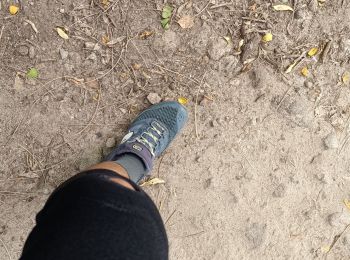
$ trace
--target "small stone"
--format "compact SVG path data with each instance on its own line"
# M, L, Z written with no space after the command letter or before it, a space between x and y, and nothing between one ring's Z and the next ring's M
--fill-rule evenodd
M335 212L337 213L333 213L327 216L327 221L330 225L334 227L345 226L349 222L349 218L344 214L343 213L339 213Z
M81 171L85 170L91 166L100 162L102 158L101 159L102 152L100 149L93 147L95 148L86 149L84 153L82 154L79 165L78 166L79 170Z
M284 184L279 184L272 194L273 197L280 198L284 196L286 192L286 188Z
M231 52L232 48L232 44L227 42L226 40L220 37L215 41L212 43L208 51L208 53L211 59L215 60L219 60L224 56Z
M309 10L313 12L316 12L318 8L318 0L311 0L308 5Z
M213 127L217 127L219 125L217 121L218 120L213 120L210 122L210 126Z
M106 147L109 148L113 148L115 146L116 142L115 138L111 137L112 138L108 138L106 142Z
M119 108L120 111L124 114L128 113L127 112L127 110L123 108Z
M87 58L89 60L96 61L97 59L97 55L95 53L91 53Z
M93 49L95 47L95 43L91 42L85 42L85 48L89 49Z
M27 46L23 45L22 45L18 47L17 50L19 54L23 56L27 56L29 52L29 50Z
M314 84L310 81L305 81L304 85L306 86L304 87L311 89L312 88Z
M67 51L62 48L58 50L60 51L59 52L62 60L63 60L67 59L69 54L68 51Z
M32 46L30 46L29 49L29 58L33 59L35 56L35 48Z
M147 100L152 104L155 104L160 103L162 99L161 98L157 93L151 93L147 96Z
M308 12L308 11L301 9L300 9L296 11L295 14L295 19L300 20L307 20L311 19L311 17L309 13Z
M63 14L64 12L65 14L65 9L63 8L61 8L60 7L59 12Z
M200 156L197 156L195 159L196 162L202 162L203 160L204 159Z
M335 133L330 133L324 140L324 144L327 150L328 149L336 149L340 146L339 145L338 139Z
M245 236L247 239L251 249L255 249L261 246L263 243L265 239L266 227L266 225L259 224L257 223L253 223L246 229Z

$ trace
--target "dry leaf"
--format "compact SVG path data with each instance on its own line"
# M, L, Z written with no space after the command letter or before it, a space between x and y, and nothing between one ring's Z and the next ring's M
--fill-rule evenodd
M108 36L106 35L102 36L102 39L101 40L104 45L105 45L109 44L107 43L110 42L110 40Z
M302 67L301 74L306 77L309 75L309 71L307 67L304 67L303 69Z
M188 29L194 26L194 19L193 17L188 15L184 15L183 17L178 20L178 23L182 28L187 29Z
M342 76L342 81L344 84L348 84L350 81L350 76L349 72L344 72L344 74Z
M318 52L319 51L318 48L314 47L315 48L310 49L308 53L306 54L310 57L311 57L315 56Z
M293 11L295 10L291 7L290 6L281 4L282 5L275 5L273 6L274 10L279 11Z
M59 36L64 39L66 40L70 38L69 37L68 35L62 28L58 27L57 26L56 30Z
M123 42L126 38L126 36L121 36L115 39L111 39L113 40L107 42L108 47L109 46L112 46L118 43L119 43Z
M14 5L10 5L9 7L9 11L11 15L16 15L18 13L19 9L19 7Z
M287 72L287 74L291 72L298 63L298 61L293 62L291 65L289 65L285 72L286 74Z
M263 36L262 41L266 43L267 42L268 42L272 41L273 37L272 33L267 33Z
M345 205L348 209L349 211L350 209L350 201L348 199L344 199L343 201Z
M140 34L140 38L142 39L146 39L153 35L154 32L152 31L146 31L148 30L145 31Z
M160 184L164 184L165 182L165 181L159 178L155 178L157 177L153 178L145 182L140 185L142 187L146 186L150 186Z
M178 97L178 102L183 105L186 105L188 103L188 99L184 97L180 97L179 99Z

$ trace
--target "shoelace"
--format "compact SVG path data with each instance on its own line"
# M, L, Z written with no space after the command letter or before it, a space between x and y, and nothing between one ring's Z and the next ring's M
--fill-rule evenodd
M151 126L147 128L147 130L142 133L141 136L136 139L138 141L148 147L153 157L154 155L155 157L155 151L161 137L162 139L163 135L164 131L165 133L165 128L160 125L157 121L153 121L151 124ZM147 136L149 137L153 140L151 141L145 137ZM155 133L159 136L157 136L153 133Z

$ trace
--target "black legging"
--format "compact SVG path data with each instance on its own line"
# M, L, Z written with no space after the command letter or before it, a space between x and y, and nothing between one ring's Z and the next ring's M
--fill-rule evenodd
M115 173L107 170L94 170L79 174L61 185L50 197L36 219L37 223L26 241L20 260L32 259L37 260L59 260L86 260L90 259L97 260L111 259L132 260L140 259L145 260L161 260L168 259L168 241L162 220L156 207L150 198L136 185L128 180L136 191L130 190L109 180L110 177L117 177ZM126 179L118 175L118 178Z

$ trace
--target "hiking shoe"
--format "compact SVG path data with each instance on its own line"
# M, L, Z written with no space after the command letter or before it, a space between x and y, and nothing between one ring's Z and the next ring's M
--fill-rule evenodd
M177 102L163 102L152 106L141 113L133 122L130 126L120 145L116 147L106 159L108 161L114 161L119 156L123 154L130 153L136 155L141 159L145 166L147 174L152 170L154 159L160 156L163 151L168 147L171 142L184 126L188 118L188 114L186 108Z

